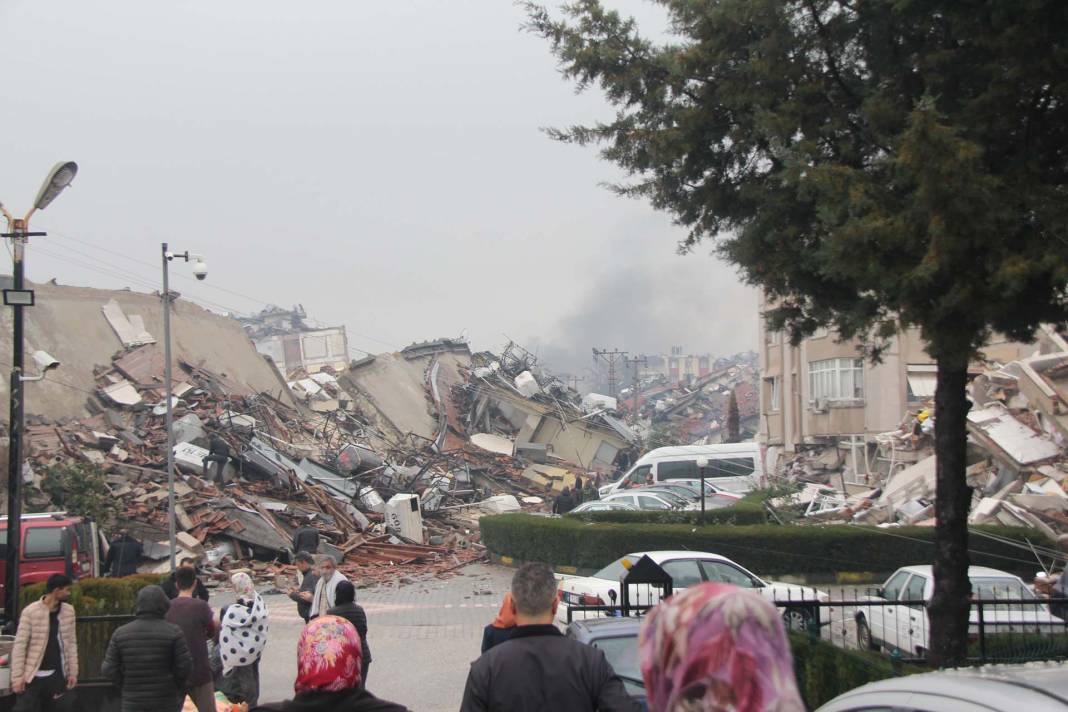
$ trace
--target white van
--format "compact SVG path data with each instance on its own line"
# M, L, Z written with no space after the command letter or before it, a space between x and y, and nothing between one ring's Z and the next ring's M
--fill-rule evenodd
M705 482L742 495L758 486L763 478L763 466L759 442L739 443L692 446L676 446L657 448L642 456L627 473L616 482L601 487L599 491L602 497L614 492L651 483L655 484L676 479L700 480L701 474L697 465L698 458L707 458L708 464L704 472Z

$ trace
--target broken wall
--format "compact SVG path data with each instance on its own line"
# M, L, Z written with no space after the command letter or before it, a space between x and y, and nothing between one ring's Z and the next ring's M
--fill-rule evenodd
M33 369L32 352L43 349L63 364L44 381L26 387L26 413L55 419L83 417L87 415L86 400L97 388L94 366L111 364L112 357L123 350L123 345L102 312L102 306L115 300L127 316L140 316L147 331L156 338L160 349L163 341L161 300L159 294L147 294L124 290L106 290L45 284L29 284L36 292L36 305L24 309L26 350L29 368ZM180 298L174 303L171 318L172 349L175 358L200 363L255 392L267 392L289 405L293 405L288 389L275 370L257 351L240 324L234 319L216 314ZM0 313L0 352L10 359L12 332L12 309L3 309ZM0 379L0 398L8 399L8 378ZM0 417L7 420L7 408Z

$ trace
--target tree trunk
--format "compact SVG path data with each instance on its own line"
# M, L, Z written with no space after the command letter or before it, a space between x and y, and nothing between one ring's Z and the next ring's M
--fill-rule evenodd
M968 577L968 518L972 493L966 482L966 419L969 406L965 392L968 360L966 356L950 357L944 355L938 358L935 406L936 498L936 547L934 565L934 593L928 612L930 624L930 639L929 662L937 667L964 663L967 655L970 585Z

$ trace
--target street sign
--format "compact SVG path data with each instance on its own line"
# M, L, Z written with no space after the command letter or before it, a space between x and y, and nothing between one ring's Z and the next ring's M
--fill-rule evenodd
M8 306L35 306L35 292L30 290L3 289L4 304Z

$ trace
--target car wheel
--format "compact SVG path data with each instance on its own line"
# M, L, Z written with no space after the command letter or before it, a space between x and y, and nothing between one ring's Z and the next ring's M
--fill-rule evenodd
M863 650L876 650L877 648L872 638L870 628L863 617L857 619L857 627L856 636L858 649Z
M811 610L807 609L793 608L788 608L783 614L783 621L785 626L788 631L804 632L808 630L809 624L813 617Z

